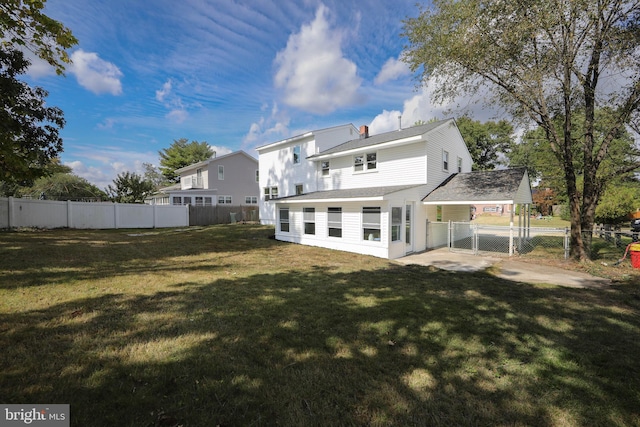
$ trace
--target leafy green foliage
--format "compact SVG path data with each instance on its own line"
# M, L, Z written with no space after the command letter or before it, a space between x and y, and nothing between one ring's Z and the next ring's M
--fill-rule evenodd
M640 185L636 181L636 185L618 183L618 185L610 185L605 193L601 198L601 202L596 209L595 222L607 224L617 224L627 222L629 218L629 214L637 209L640 201Z
M473 160L473 170L493 170L502 163L501 156L509 152L514 144L513 136L514 132L512 125L504 120L496 122L490 121L483 123L473 120L469 117L463 116L456 120L460 132L468 148Z
M0 5L0 37L2 48L25 48L31 51L54 67L59 75L65 70L64 64L71 63L66 50L78 42L69 29L59 22L42 13L47 0L1 0Z
M36 180L31 187L19 189L22 196L28 195L34 198L43 196L47 199L52 200L93 201L107 200L107 195L100 189L83 178L68 172L56 172L49 176L42 177Z
M62 140L59 135L59 131L65 124L63 113L58 107L46 107L45 99L48 93L40 87L32 88L15 77L25 72L29 64L23 53L17 50L1 48L0 53L0 121L0 180L12 184L28 185L36 178L45 175L47 164L62 151Z
M109 185L107 188L107 193L112 200L118 203L143 203L145 198L154 191L154 184L146 180L140 175L136 173L125 172L120 174L113 180L114 186Z
M634 157L615 167L615 162L607 162L608 156L616 151L615 141L626 125L637 123L640 106L640 63L637 51L640 46L640 4L634 0L618 0L557 2L552 0L522 1L517 2L484 0L434 0L429 8L422 9L418 17L405 20L404 35L410 42L403 56L412 71L421 70L424 84L434 84L433 97L435 101L451 101L461 95L480 95L489 104L518 119L535 123L541 128L549 149L557 159L566 192L571 215L571 251L573 258L589 259L589 243L583 241L582 231L593 227L596 207L608 180L640 168L640 158ZM597 121L596 108L606 110L606 120ZM609 79L602 76L616 76L615 84Z
M175 175L175 170L198 162L206 160L212 157L213 152L209 144L205 141L201 142L195 141L188 142L187 138L181 138L173 142L170 147L164 149L159 152L160 160L160 170L165 178L172 183L179 182L179 176Z
M150 163L143 163L144 172L143 176L144 180L151 182L153 185L155 190L168 186L170 183L162 174L160 170L154 165Z

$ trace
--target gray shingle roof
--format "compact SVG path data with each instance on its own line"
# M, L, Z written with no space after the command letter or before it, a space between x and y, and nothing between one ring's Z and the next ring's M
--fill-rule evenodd
M316 200L347 199L380 197L400 191L422 186L423 185L401 185L399 186L373 187L365 188L320 191L285 197L278 198L272 200L279 202L295 201Z
M422 135L432 130L453 119L448 119L435 122L431 122L424 125L415 126L399 130L373 135L367 138L360 138L348 141L344 143L331 148L309 157L310 158L363 148L415 136Z
M459 173L451 176L425 197L422 201L429 202L475 201L504 200L514 200L526 171L525 167L510 169L486 171L479 171L467 173Z

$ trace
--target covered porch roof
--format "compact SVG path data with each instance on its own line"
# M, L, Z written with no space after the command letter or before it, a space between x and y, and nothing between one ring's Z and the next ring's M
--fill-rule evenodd
M458 173L451 176L421 200L424 205L453 205L494 204L532 204L531 186L526 168L509 169L486 171L480 171L465 173Z
M285 203L302 203L343 202L374 201L380 201L385 199L385 196L402 191L418 188L424 185L406 185L402 186L397 186L375 187L334 190L312 192L299 195L270 199L274 202Z

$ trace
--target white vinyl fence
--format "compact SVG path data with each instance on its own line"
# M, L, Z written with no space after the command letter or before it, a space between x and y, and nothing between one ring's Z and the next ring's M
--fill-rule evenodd
M189 206L184 206L129 204L122 204L107 202L92 203L82 202L39 200L8 197L10 198L0 198L0 228L28 227L51 228L59 228L63 227L89 229L130 228L160 228L189 226Z

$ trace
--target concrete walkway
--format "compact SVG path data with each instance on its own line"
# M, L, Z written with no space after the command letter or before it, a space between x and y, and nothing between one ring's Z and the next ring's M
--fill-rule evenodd
M598 289L608 287L612 282L608 279L602 278L579 272L567 270L551 266L528 263L507 258L487 256L480 256L469 253L452 252L447 248L443 248L410 255L396 260L398 263L406 265L414 264L428 266L433 266L440 269L452 271L468 272L482 271L494 265L496 270L491 272L496 276L507 280L535 284L549 284L569 287Z

